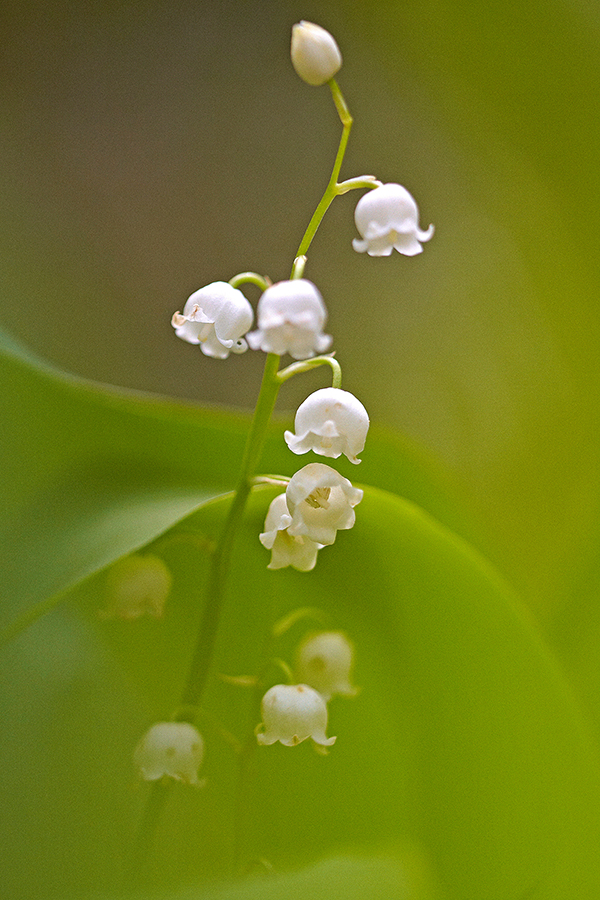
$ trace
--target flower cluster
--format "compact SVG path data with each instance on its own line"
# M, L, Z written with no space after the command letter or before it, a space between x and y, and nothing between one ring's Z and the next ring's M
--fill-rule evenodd
M323 332L328 315L321 293L310 280L299 278L267 286L259 301L257 311L257 330L250 331L255 317L252 306L241 291L228 283L217 281L194 292L187 300L182 313L176 312L171 319L177 337L193 344L198 344L205 355L221 359L227 358L230 352L243 353L250 348L280 355L289 354L296 359L306 359L330 349L332 338ZM374 257L389 256L394 249L407 257L422 253L422 243L429 241L435 232L432 224L424 231L419 226L419 214L416 202L406 188L396 183L383 184L373 179L362 184L371 188L358 202L355 211L355 222L362 239L353 239L354 250Z
M327 704L334 695L353 697L358 691L351 683L354 650L352 644L342 632L320 632L306 637L298 647L296 670L297 683L291 685L281 684L274 685L264 694L261 704L262 722L254 729L259 745L271 745L278 741L285 746L294 746L310 738L322 753L336 741L336 737L327 737L328 712Z
M391 256L394 249L405 257L419 254L433 235L433 225L421 230L417 204L406 188L396 183L382 183L374 175L338 180L352 118L334 77L342 66L342 56L333 35L314 23L303 21L293 27L290 58L297 74L311 86L329 85L344 130L331 179L299 245L290 279L277 282L248 271L235 276L228 282L216 281L194 292L171 320L176 336L199 347L204 355L222 360L249 349L269 355L240 477L245 490L252 482L268 419L283 381L316 365L330 365L334 372L333 386L315 391L297 408L293 431L285 431L284 438L292 454L314 453L334 461L344 455L354 465L360 464L370 423L366 408L353 394L341 389L341 368L333 356L320 356L331 350L332 338L325 330L328 316L325 303L317 285L303 277L308 248L327 208L335 197L358 189L367 191L357 202L354 217L360 237L353 240L354 249L371 257ZM291 567L304 573L315 568L319 551L335 543L338 532L353 528L363 492L331 466L311 461L288 479L262 478L287 488L271 501L259 540L271 554L268 569ZM275 684L262 696L261 721L255 731L258 744L294 746L308 739L323 752L337 740L327 736L328 702L335 696L355 697L357 690L352 681L353 645L342 631L323 631L306 636L297 649L294 674L282 663L294 684ZM204 753L204 741L195 727L187 722L159 722L148 731L136 749L135 759L143 779L155 781L166 777L196 785ZM113 589L112 614L134 618L146 611L159 616L170 586L170 575L148 556L118 574L120 580ZM261 288L256 313L239 286L248 282ZM241 503L231 505L239 520L247 493L237 492ZM287 354L297 362L280 371L279 358ZM262 679L245 677L236 681L257 685ZM211 646L204 653L210 662Z

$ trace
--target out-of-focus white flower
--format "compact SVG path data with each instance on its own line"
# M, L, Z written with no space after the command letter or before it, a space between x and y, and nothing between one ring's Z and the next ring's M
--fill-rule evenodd
M322 747L330 746L336 741L336 737L326 737L328 717L327 707L321 695L311 687L303 684L291 685L278 684L267 691L261 702L261 713L263 721L256 729L257 742L262 745L271 745L278 741L287 746L294 746L309 738Z
M214 282L193 293L186 302L183 313L176 312L172 318L172 324L178 337L192 344L198 344L205 355L221 359L227 358L230 352L241 353L248 349L243 337L252 325L254 316L252 306L241 291L224 282Z
M297 652L296 675L299 681L305 682L319 692L327 703L335 695L350 697L356 696L358 690L351 682L354 653L353 645L343 632L330 631L309 635L300 644Z
M281 355L288 353L295 359L304 359L326 351L331 344L332 337L322 333L327 317L327 311L320 293L313 283L304 279L295 279L277 283L267 288L260 298L257 311L258 329L248 334L247 339L251 348Z
M349 392L334 388L325 388L312 393L298 408L295 418L296 435L287 430L284 436L290 450L298 455L312 450L320 455L337 459L343 452L355 465L360 462L356 455L363 451L369 424L369 418L365 407Z
M336 75L342 64L342 57L336 41L330 33L322 27L307 21L302 21L292 27L291 58L293 66L296 72L304 81L313 86L319 86L324 84Z
M286 490L286 502L293 522L288 526L288 533L293 536L305 536L318 543L325 545L333 545L338 530L350 529L355 523L354 507L362 500L363 491L353 487L349 480L327 465L316 463L312 463L299 470L291 479Z
M103 618L119 618L129 620L134 620L146 614L159 619L162 615L165 603L171 589L172 577L168 568L159 557L148 555L131 555L117 562L108 572L106 586L107 608L99 614Z
M139 769L142 778L147 781L157 781L165 776L190 785L199 786L198 772L204 756L204 741L197 729L192 724L185 722L159 722L152 726L139 743L134 753L134 762Z
M272 551L271 560L267 568L276 569L291 566L300 571L308 571L313 569L316 563L317 553L322 545L315 542L305 536L291 536L287 530L292 521L287 505L285 492L275 498L270 504L265 521L265 531L258 536L263 546Z
M418 224L419 213L415 200L407 190L399 184L386 183L369 191L360 198L355 209L355 223L363 239L353 239L353 248L359 252L366 252L372 257L389 256L394 248L403 255L412 256L422 252L421 242L427 241L433 236L434 228L431 224L426 231L422 231Z

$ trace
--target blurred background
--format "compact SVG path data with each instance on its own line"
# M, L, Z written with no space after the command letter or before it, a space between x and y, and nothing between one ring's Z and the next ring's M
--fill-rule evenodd
M0 6L0 324L41 356L83 377L206 404L253 407L264 361L261 353L215 362L175 337L169 318L198 287L251 268L276 280L288 277L296 248L329 176L341 130L328 90L308 87L296 77L289 60L290 27L303 17L332 31L345 58L338 80L356 120L341 177L369 174L405 185L419 202L422 228L434 222L437 234L417 258L373 259L353 252L355 192L336 200L317 235L305 270L325 297L346 388L360 396L375 423L406 436L420 458L439 468L468 537L490 557L539 621L600 737L599 259L600 7L589 0L303 0L194 0L48 0L43 4L25 0ZM561 751L537 724L546 716L561 729L571 728L531 687L535 665L495 629L463 614L452 641L453 603L436 633L438 606L426 573L400 590L416 600L405 605L431 623L432 646L398 654L387 621L365 637L359 681L365 702L389 684L398 660L410 674L398 696L381 691L380 742L364 731L358 755L340 740L341 771L362 788L372 820L387 828L376 798L387 793L409 821L405 793L412 737L404 719L414 671L430 674L443 712L432 712L427 804L450 870L486 849L459 877L488 880L489 850L498 827L498 858L521 859L528 876L523 821L532 815L531 844L554 828L544 802L555 793L548 757ZM119 677L111 655L68 610L47 619L7 652L3 691L5 814L1 839L16 898L63 897L75 871L80 885L102 884L139 812L140 796L131 792L130 750L155 711L142 706L136 681ZM322 370L285 385L278 407L288 417L310 390L329 382ZM556 792L595 797L575 756L567 752ZM136 645L145 664L157 638L152 623L142 623ZM507 795L504 823L482 827L479 808L500 809ZM357 605L346 626L354 635L374 613ZM178 868L178 835L163 844L163 856ZM339 588L345 600L359 581L351 566ZM167 694L161 657L155 656L151 676ZM210 854L210 817L194 839ZM261 585L263 556L253 562L249 582ZM191 805L178 827L188 834L197 811ZM531 741L523 743L517 724L531 719ZM350 727L349 734L361 731L360 697ZM530 772L535 787L529 794L518 779ZM245 536L254 546L258 515ZM363 766L368 749L381 768ZM271 585L296 584L288 572ZM468 666L478 673L471 698ZM586 827L583 814L564 831ZM529 804L539 780L540 806ZM246 634L231 625L241 647ZM402 723L390 739L393 715Z
M356 120L342 177L370 174L406 185L420 204L422 227L435 222L436 236L418 258L372 259L352 252L354 193L336 201L314 243L306 273L323 291L347 388L360 395L375 422L389 425L432 452L451 475L458 495L475 523L477 539L567 654L584 640L598 643L597 581L598 507L598 239L600 7L586 0L489 0L359 0L143 2L23 2L0 9L1 124L0 129L0 271L2 324L38 353L71 371L97 380L199 401L252 407L258 389L261 356L216 363L175 338L168 320L195 288L248 269L285 279L306 224L328 179L341 129L327 89L310 88L297 78L289 61L290 28L303 17L334 32L346 61L338 80ZM316 374L282 390L281 408L289 410L324 378Z

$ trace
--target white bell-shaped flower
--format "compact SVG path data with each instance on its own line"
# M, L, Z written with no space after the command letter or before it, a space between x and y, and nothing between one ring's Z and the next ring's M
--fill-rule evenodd
M433 236L434 228L431 224L426 231L422 231L418 225L419 214L415 200L407 190L399 184L387 183L370 190L359 199L355 211L355 223L363 239L353 239L353 247L357 252L366 252L372 257L389 256L394 248L403 255L413 256L422 252L421 242L427 241Z
M313 283L304 279L295 279L277 283L267 288L260 298L257 311L258 329L248 334L247 339L251 348L281 355L288 353L295 359L304 359L326 351L331 345L332 337L322 333L327 317L327 311L320 293Z
M343 631L329 631L308 635L300 644L297 651L296 674L299 680L311 686L321 694L326 702L336 695L351 697L356 696L358 689L350 683L354 659L354 647Z
M265 521L265 531L258 536L264 547L272 551L271 559L268 569L277 569L290 566L300 571L309 571L313 569L316 563L317 553L322 546L305 536L291 536L287 530L292 521L287 505L285 492L275 498L270 504Z
M165 776L190 785L199 786L198 772L204 757L204 741L197 729L192 724L185 722L159 722L152 726L139 743L134 753L134 762L139 769L142 778L147 781L157 781Z
M337 531L351 528L355 522L354 507L362 500L363 491L353 487L349 480L327 465L313 462L300 470L291 478L286 490L286 501L292 521L288 528L288 533L293 536L305 536L322 545L330 545L334 543Z
M322 85L335 76L342 64L342 57L338 46L332 35L322 27L307 21L302 21L292 27L291 60L296 73L308 84L314 86Z
M363 450L369 425L369 417L363 404L351 393L335 388L325 388L312 393L298 408L295 418L295 435L287 430L284 436L290 450L297 454L303 454L311 450L320 455L337 459L343 452L353 464L357 464L361 461L356 456Z
M330 746L336 741L336 737L326 737L328 717L327 707L321 695L311 687L305 684L289 685L278 684L268 690L261 701L261 713L263 721L256 729L257 742L262 745L271 745L278 741L286 746L295 746L310 737L315 743L324 747Z
M176 312L172 318L172 324L178 337L192 344L199 344L202 351L207 356L222 359L227 358L230 352L239 353L247 351L247 344L243 337L252 325L254 316L252 306L242 292L226 282L214 282L193 293L186 302L183 313Z
M134 620L146 614L159 619L162 615L164 606L171 589L172 579L170 571L161 559L150 554L142 555L133 554L119 561L109 570L106 583L107 608L100 613L101 618L119 618L129 620Z

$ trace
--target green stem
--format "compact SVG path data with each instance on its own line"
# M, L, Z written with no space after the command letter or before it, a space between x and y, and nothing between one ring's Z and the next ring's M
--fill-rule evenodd
M253 272L244 272L235 276L229 280L229 284L233 287L238 289L240 285L247 283L251 283L259 287L263 292L271 284L270 280L266 277Z
M342 372L340 364L333 356L327 355L328 356L315 357L292 364L278 372L277 376L281 384L294 376L323 365L329 365L333 371L332 380L332 387L337 388L341 388L342 380Z
M151 790L142 814L133 848L124 873L124 880L126 889L138 889L152 883L152 878L148 868L148 864L152 854L154 836L168 795L172 787L171 783L164 781L156 781L152 783Z
M263 448L269 423L281 384L295 373L317 365L328 364L332 367L334 387L341 385L341 368L330 356L294 364L278 374L280 358L277 354L267 354L261 387L246 444L238 483L216 548L212 554L204 610L188 676L183 692L176 720L194 723L212 665L219 623L233 547ZM306 253L327 210L335 197L351 187L337 184L353 120L337 83L331 78L329 85L343 128L330 180L301 241L292 266L292 278L302 278L306 261ZM171 787L156 781L152 786L140 827L127 874L132 884L141 879L147 865L157 824ZM243 818L244 796L247 790L250 763L255 747L252 734L241 755L240 782L238 788L238 818L235 855L239 858L241 847L241 822ZM253 272L243 272L231 279L229 283L235 288L244 283L252 283L264 290L269 284L267 279Z
M187 682L182 695L181 706L191 708L198 706L204 690L212 659L226 582L226 578L232 553L234 541L252 485L252 481L263 449L267 428L275 403L280 385L277 375L280 357L275 354L267 354L262 383L243 457L238 485L231 504L217 548L212 557L207 586L207 597L197 643L194 653ZM193 721L192 713L188 712L179 719L185 721Z
M212 554L207 587L205 605L189 672L175 720L194 723L213 660L219 622L225 592L227 575L235 539L266 438L267 428L276 400L280 385L277 375L280 359L277 354L267 354L262 382L242 461L238 485L232 500L217 547ZM140 886L149 859L156 828L171 788L171 783L153 782L142 818L126 876L129 887Z
M335 105L343 127L342 133L332 172L326 189L311 219L302 239L295 257L305 256L327 210L338 193L338 179L345 153L353 120L342 94L335 80L331 79L329 83Z

